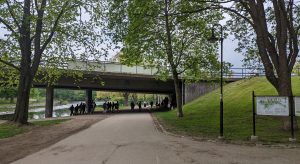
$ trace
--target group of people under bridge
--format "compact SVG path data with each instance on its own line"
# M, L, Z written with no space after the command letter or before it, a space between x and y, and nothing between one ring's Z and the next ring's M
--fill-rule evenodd
M155 105L157 109L158 108L167 109L171 109L176 107L176 101L174 101L175 99L169 103L169 99L170 98L166 97L160 102L156 101ZM137 105L138 106L138 110L142 110L142 102L140 101L136 104L135 105L134 101L131 101L130 106L132 111L134 110L136 105ZM150 109L152 109L154 104L153 101L150 101ZM147 106L147 102L144 102L143 105L145 109Z
M95 110L96 106L95 100L91 102L90 107L87 107L86 103L83 103L77 104L74 108L73 103L69 109L70 111L70 116L88 114L93 114ZM156 100L155 106L156 108L165 109L171 109L176 108L176 103L175 99L171 99L173 100L170 102L168 97L165 97L161 102L157 101ZM104 113L115 112L119 112L119 109L120 105L118 101L114 102L106 101L102 104L103 111ZM130 110L133 111L135 110L135 106L139 107L137 108L140 112L143 108L147 110L147 106L151 108L149 109L153 109L154 103L155 102L151 101L149 103L144 101L142 106L142 101L138 101L136 104L134 101L131 101L130 106Z
M79 115L87 114L91 114L94 113L95 107L96 109L96 104L94 100L92 103L91 102L89 107L87 107L86 103L82 103L82 101L80 104L76 104L75 108L72 103L71 107L69 108L70 112L70 116Z

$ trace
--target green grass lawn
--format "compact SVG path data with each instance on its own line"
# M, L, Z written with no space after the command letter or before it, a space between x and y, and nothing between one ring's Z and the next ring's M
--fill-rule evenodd
M53 120L39 121L35 121L31 123L33 124L26 126L18 126L14 124L8 123L4 123L0 124L0 139L11 137L12 137L19 134L26 132L30 130L32 126L51 126L57 124L59 124L68 120L71 120L69 119L56 119L58 120Z
M255 91L256 95L276 95L276 90L269 84L265 78L259 77L247 79L228 84L224 88L224 133L225 139L232 140L249 140L252 133L252 91ZM216 90L197 99L189 103L184 106L184 112L185 116L182 118L177 118L175 109L174 111L155 113L155 115L162 124L169 130L176 133L206 138L216 138L219 134L219 89ZM260 141L277 142L286 142L290 136L290 132L287 132L281 129L282 121L278 118L267 116L258 116L256 125L257 129L256 134L259 138ZM300 77L293 77L293 94L300 96ZM295 134L297 138L297 142L300 142L300 133L298 129Z

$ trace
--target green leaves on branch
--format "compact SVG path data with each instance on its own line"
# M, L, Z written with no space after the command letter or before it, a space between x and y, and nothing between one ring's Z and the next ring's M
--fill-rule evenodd
M188 79L198 79L208 77L213 75L205 72L212 72L216 70L218 66L216 45L209 44L207 40L210 34L209 26L213 23L218 22L222 16L219 12L211 11L205 11L197 13L186 13L183 11L191 11L206 7L206 3L201 2L181 1L165 1L143 0L133 0L129 1L115 0L109 3L110 8L109 13L110 20L109 21L110 28L114 33L115 41L122 41L124 46L122 50L121 61L125 64L129 65L142 64L147 67L154 67L158 69L158 77L161 79L166 79L166 77L171 76L174 69L181 77ZM172 57L167 55L170 48L168 45L171 41ZM167 14L165 11L166 4L168 7ZM170 41L168 38L168 29L170 33ZM166 23L166 17L168 17L168 21ZM166 28L167 24L170 28Z

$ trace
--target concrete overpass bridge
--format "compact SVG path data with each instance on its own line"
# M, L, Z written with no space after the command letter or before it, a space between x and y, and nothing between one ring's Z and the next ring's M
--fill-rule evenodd
M145 68L141 66L129 66L123 65L119 63L107 62L93 62L89 61L85 62L81 61L77 61L75 62L71 62L65 63L59 67L60 69L67 70L74 70L78 71L82 73L82 76L79 80L71 76L62 76L56 81L54 85L49 86L44 82L34 82L34 87L39 87L46 88L46 109L45 113L46 117L52 117L53 109L53 102L54 88L77 89L82 89L86 90L86 103L88 107L92 102L92 90L111 91L131 92L148 93L155 93L171 95L175 93L174 84L172 77L164 81L157 79L155 75L157 73L157 69L153 68ZM37 77L37 79L43 79L42 74L41 77ZM183 85L182 81L180 85Z
M113 91L124 91L148 93L162 93L169 94L174 92L174 85L171 77L164 81L158 80L155 75L158 69L150 68L145 68L141 66L129 66L123 65L119 63L97 62L73 62L65 63L62 67L62 69L67 70L74 70L78 71L83 74L81 78L77 79L71 76L63 76L58 79L52 87L57 88L80 89L104 90ZM35 82L34 85L36 87L47 87L47 84L42 82Z
M175 93L174 83L171 77L165 81L160 80L156 79L155 75L158 70L154 68L145 68L142 66L128 66L117 63L110 62L76 61L77 62L72 61L61 65L61 69L70 70L74 70L82 72L83 77L78 80L71 76L64 76L60 77L54 85L48 87L46 83L38 82L34 82L34 87L41 87L46 88L46 117L52 117L53 107L53 98L54 88L78 89L82 89L86 90L86 103L88 107L92 102L92 91L95 90L120 91L127 92L154 93L166 94L171 95ZM235 81L244 78L251 76L255 76L261 74L260 72L250 72L249 69L238 69L234 68L226 74L224 74L224 78L229 82ZM189 92L194 91L189 89L183 84L185 83L181 81L180 83L183 94L183 103L187 99L185 93L185 89ZM202 83L201 86L203 89L202 85L207 86Z

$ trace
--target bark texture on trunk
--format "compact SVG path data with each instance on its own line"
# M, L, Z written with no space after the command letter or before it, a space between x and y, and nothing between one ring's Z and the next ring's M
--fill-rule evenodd
M269 12L265 11L268 7L266 2L262 0L254 0L250 1L243 1L239 2L241 6L244 10L250 17L243 17L253 28L255 32L257 38L256 42L258 47L260 59L261 59L264 66L267 80L275 87L280 97L281 96L285 96L289 97L293 96L292 90L291 77L291 73L293 69L295 62L299 52L298 39L298 32L299 26L295 24L295 15L294 10L296 6L294 0L287 3L284 1L273 1L267 4L269 5L272 4L273 16L274 24L270 29ZM291 126L290 117L283 117L283 129L289 130ZM295 126L297 129L296 119L295 117ZM291 100L289 105L293 105Z
M178 117L182 117L184 116L183 113L183 109L182 98L182 94L180 85L179 81L178 76L173 77L174 79L175 90L176 94L177 110L177 115Z
M291 78L290 76L286 75L283 74L284 78L278 78L281 80L278 80L278 88L276 88L280 96L286 96L291 98L293 95L292 89ZM282 128L285 130L291 130L291 118L289 117L282 117L283 123ZM294 117L294 129L298 129L298 127L296 117ZM291 105L294 105L294 103L292 99L289 99L289 104L291 109Z
M17 95L17 99L15 113L13 119L13 121L19 124L26 124L28 120L28 115L29 101L30 91L33 79L32 73L31 70L31 40L30 36L31 32L30 25L31 21L30 20L30 14L31 1L29 0L25 0L24 3L23 11L22 24L20 28L20 32L21 36L20 35L19 43L21 50L21 65L20 76Z
M165 0L165 6L164 10L165 14L165 24L167 40L166 48L167 52L167 59L170 65L174 82L175 88L176 97L177 107L177 116L179 117L183 117L182 102L181 92L180 88L181 89L178 76L179 76L177 69L177 65L175 65L174 60L173 53L172 40L172 36L171 32L172 26L170 25L169 10L171 5L171 1L167 0Z
M54 88L52 86L48 86L46 89L46 101L45 116L46 118L50 118L53 117L53 104Z
M21 75L18 88L18 93L14 117L13 116L13 121L20 124L27 124L28 118L29 99L31 86L31 80L32 82L30 75L26 76L23 76Z

